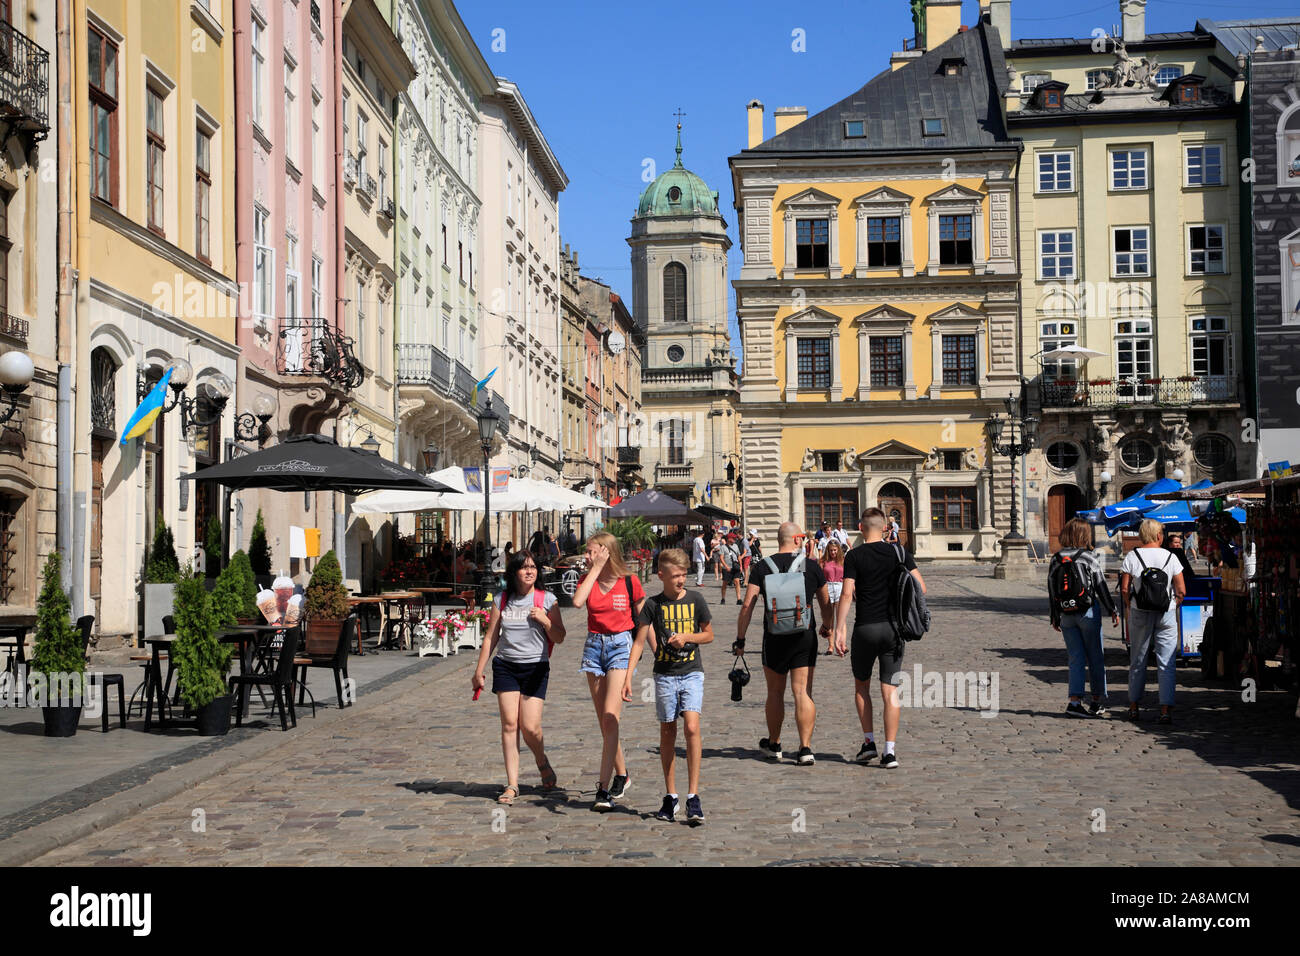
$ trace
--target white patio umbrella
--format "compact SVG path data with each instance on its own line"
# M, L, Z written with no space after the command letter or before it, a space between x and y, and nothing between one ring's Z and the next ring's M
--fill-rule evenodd
M493 512L566 511L585 508L609 508L605 503L549 483L528 479L515 479L511 478L505 492L491 493L490 505ZM484 498L480 493L381 492L360 497L351 507L355 514L387 514L441 510L475 512L483 512Z
M1067 345L1041 354L1039 358L1043 360L1060 361L1076 360L1085 362L1090 359L1108 356L1108 354L1076 345Z

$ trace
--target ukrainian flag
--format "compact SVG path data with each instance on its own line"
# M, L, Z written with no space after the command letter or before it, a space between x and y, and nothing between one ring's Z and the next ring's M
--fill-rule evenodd
M155 420L162 411L166 403L166 393L173 369L169 365L159 381L143 400L128 420L119 443L121 445L148 432Z
M486 377L475 384L472 390L470 405L475 405L478 393L481 388L485 387L488 382L498 369L494 368Z

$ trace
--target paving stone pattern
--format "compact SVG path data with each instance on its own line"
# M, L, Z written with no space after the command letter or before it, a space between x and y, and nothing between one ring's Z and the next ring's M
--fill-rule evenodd
M346 723L313 732L307 717L292 743L38 860L34 864L599 864L941 865L946 864L1300 864L1300 733L1293 696L1273 690L1246 704L1237 689L1204 683L1197 669L1181 668L1175 725L1066 718L1066 650L1047 623L1041 590L964 571L929 571L935 630L906 654L906 669L997 672L999 710L990 718L974 706L904 709L897 771L851 763L860 743L848 660L821 657L814 686L820 713L814 744L817 766L774 765L759 757L756 744L763 734L763 677L754 653L755 676L740 704L730 702L727 673L737 607L717 605L717 588L706 588L720 641L705 650L704 760L701 793L707 823L698 828L652 821L662 796L654 704L637 698L626 710L622 727L633 781L624 805L604 816L590 812L601 740L584 679L578 672L581 614L565 612L572 637L557 650L543 728L564 792L544 797L528 753L523 755L523 794L509 810L493 802L504 781L495 698L470 702L471 654L404 678L389 699L367 706L364 695ZM1108 675L1117 711L1126 704L1126 653L1108 626ZM783 744L797 748L790 706ZM192 832L195 808L206 813L206 832ZM679 787L687 782L679 735Z

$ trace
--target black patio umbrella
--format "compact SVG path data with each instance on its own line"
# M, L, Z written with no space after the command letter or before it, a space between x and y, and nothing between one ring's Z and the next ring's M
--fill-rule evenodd
M686 505L674 498L655 489L651 489L626 498L618 504L610 508L606 514L611 518L644 517L652 519L658 524L697 524L710 525L713 520L705 515L690 509Z
M368 491L392 489L442 492L456 489L384 459L376 453L363 449L339 445L331 438L316 433L291 437L272 447L180 476L181 480L213 480L230 489L265 488L283 491L334 491L355 496Z
M714 519L728 521L739 521L740 516L719 507L708 504L702 504L697 507L696 511L705 516Z

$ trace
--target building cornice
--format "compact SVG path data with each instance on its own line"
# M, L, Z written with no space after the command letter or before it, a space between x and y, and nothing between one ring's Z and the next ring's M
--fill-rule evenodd
M90 204L91 220L105 226L141 246L148 252L168 261L228 296L234 297L238 295L238 287L234 280L186 253L167 240L131 220L114 208L102 202L92 199Z

